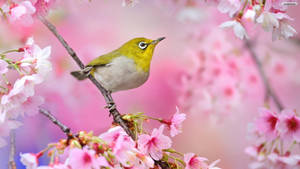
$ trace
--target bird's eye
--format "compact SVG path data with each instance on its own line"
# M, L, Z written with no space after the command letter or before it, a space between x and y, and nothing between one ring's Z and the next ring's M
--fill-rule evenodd
M144 50L145 49L146 49L148 45L144 42L139 42L139 45L138 43L139 48Z

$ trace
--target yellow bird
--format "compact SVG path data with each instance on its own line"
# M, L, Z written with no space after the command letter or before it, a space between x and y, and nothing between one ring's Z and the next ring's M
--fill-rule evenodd
M75 71L70 73L79 80L83 80L87 78L89 74L93 75L98 82L107 90L111 92L114 92L136 88L140 86L146 82L149 76L150 65L152 58L154 50L157 44L166 37L162 37L155 40L144 38L136 38L129 41L124 44L119 48L111 52L98 57L90 62L83 70Z

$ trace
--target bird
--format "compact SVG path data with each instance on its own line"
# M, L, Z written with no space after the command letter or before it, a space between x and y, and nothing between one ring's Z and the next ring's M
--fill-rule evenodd
M112 93L119 91L127 90L136 88L144 84L147 80L149 76L151 62L154 50L158 43L165 39L165 37L161 37L157 39L153 40L142 37L136 38L130 40L125 43L119 48L108 53L100 56L92 60L86 65L84 69L70 72L72 76L79 80L84 80L90 75L94 76L97 81L108 91Z

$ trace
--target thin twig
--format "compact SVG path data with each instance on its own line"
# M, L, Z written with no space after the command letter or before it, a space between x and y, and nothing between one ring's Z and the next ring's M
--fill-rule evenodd
M283 109L283 105L276 94L271 86L267 77L263 69L262 63L259 61L258 57L255 52L253 48L252 44L249 40L245 40L245 45L249 51L251 56L257 67L259 73L263 82L265 89L265 100L268 100L271 96L273 100L278 109L281 110Z
M55 117L50 113L51 112L45 109L41 108L40 107L39 112L45 116L56 125L69 137L67 138L73 137L72 132L71 134L70 128L66 126L62 123Z
M134 140L136 139L134 134L133 133L129 128L126 123L121 117L121 115L117 109L113 99L110 92L105 89L93 76L89 75L89 79L94 83L100 92L101 92L105 99L107 106L109 109L110 114L113 116L115 123L117 123L125 130L127 134L133 138ZM85 67L84 65L72 48L71 48L61 35L57 32L56 27L45 18L43 16L39 16L40 21L51 31L65 48L69 54L74 60L81 69L84 69Z
M15 132L16 131L12 130L10 132L10 147L9 162L9 168L12 169L16 169L16 164L14 159L16 150L15 139Z

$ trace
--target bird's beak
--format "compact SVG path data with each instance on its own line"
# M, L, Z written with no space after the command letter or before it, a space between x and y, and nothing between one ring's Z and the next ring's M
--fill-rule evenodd
M152 41L151 44L157 44L161 41L165 39L165 37L161 37L157 39Z

